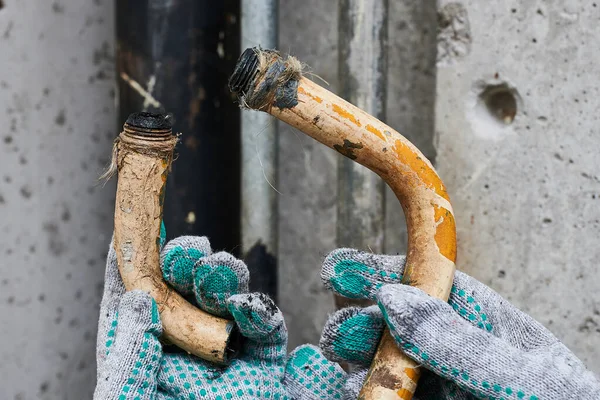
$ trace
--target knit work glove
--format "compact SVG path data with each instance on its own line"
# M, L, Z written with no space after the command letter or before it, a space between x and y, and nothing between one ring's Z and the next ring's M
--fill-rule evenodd
M583 363L543 326L513 306L488 287L463 273L456 272L448 304L427 295L419 289L400 284L405 262L405 256L374 255L350 249L339 249L327 256L322 269L322 279L327 287L344 297L375 300L378 305L362 309L353 307L340 310L329 319L324 329L320 344L324 353L330 360L358 365L346 382L344 399L356 399L386 323L396 341L408 356L425 368L415 395L415 399L512 399L517 400L600 399L600 382L594 374L587 370Z
M287 358L287 331L281 312L265 294L248 294L248 269L243 262L224 252L212 254L208 240L202 237L184 236L168 242L161 252L161 265L164 279L181 294L205 311L215 315L234 319L243 337L243 343L239 355L227 367L219 366L182 352L165 352L159 340L162 329L156 304L148 294L138 291L126 292L117 267L116 255L112 246L108 254L104 294L102 300L97 349L98 379L94 399L142 400L207 399L215 400L240 399L279 399L340 398L345 375L337 365L326 360L316 348L307 346L298 349ZM316 380L327 379L327 387L318 386ZM164 241L164 229L161 233L161 248ZM317 378L315 367L320 371Z

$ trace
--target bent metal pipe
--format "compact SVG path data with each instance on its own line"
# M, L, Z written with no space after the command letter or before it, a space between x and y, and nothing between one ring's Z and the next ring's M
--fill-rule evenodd
M404 210L408 233L408 250L403 282L421 289L430 295L447 301L449 295L455 270L456 248L456 230L452 207L444 185L425 156L400 134L379 120L302 76L302 64L292 57L282 57L277 51L248 48L240 57L230 81L230 89L237 94L243 107L267 112L378 174L394 191ZM387 329L383 336L359 398L365 400L412 399L420 373L415 362L400 351Z
M111 172L118 171L114 226L114 246L117 256L118 267L126 290L142 290L149 293L157 303L163 327L162 339L194 355L219 364L226 364L235 352L232 348L237 344L233 339L237 337L234 322L213 316L191 305L163 280L159 262L160 231L166 182L178 138L172 134L172 127L165 115L146 113L136 113L129 116L120 135L115 142Z

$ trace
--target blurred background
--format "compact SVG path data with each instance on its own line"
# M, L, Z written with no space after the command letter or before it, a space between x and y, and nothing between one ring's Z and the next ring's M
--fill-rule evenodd
M109 161L112 144L129 112L142 110L171 112L182 139L167 192L165 218L169 238L184 234L208 235L215 249L233 252L250 263L254 288L274 295L287 317L291 346L318 340L325 319L335 308L334 298L322 288L319 276L321 258L338 246L352 246L376 252L402 253L407 239L401 210L394 197L371 173L357 169L335 152L267 116L239 110L226 85L238 55L248 46L276 47L308 64L313 79L376 115L410 139L435 164L450 193L458 225L458 268L486 283L548 327L596 372L600 373L600 299L597 280L600 220L599 97L600 5L584 0L510 0L501 2L410 0L351 1L197 0L0 0L0 317L0 399L90 399L95 385L95 342L105 260L112 229L115 180L104 185L97 180Z

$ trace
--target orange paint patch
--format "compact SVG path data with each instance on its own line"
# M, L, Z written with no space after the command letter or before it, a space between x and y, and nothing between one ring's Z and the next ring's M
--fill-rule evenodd
M450 211L436 205L434 205L434 217L437 227L436 226L435 240L439 249L440 253L451 261L455 263L457 254L456 243L456 230L454 217Z
M406 400L411 400L413 396L413 393L410 391L406 389L403 388L399 390L398 389L397 394L401 399Z
M366 129L370 132L374 134L380 138L380 139L385 140L385 136L383 135L381 131L380 131L371 125L369 123L367 126L366 124Z
M322 103L323 100L319 97L311 94L306 91L302 86L299 86L298 88L298 92L311 98L315 101L319 103Z
M335 104L332 104L332 107L333 111L340 115L341 117L346 119L352 122L359 127L361 127L362 126L355 116L341 107Z
M394 144L393 149L399 161L408 166L411 170L415 172L422 182L427 186L434 190L438 195L447 200L450 201L449 197L441 180L433 169L419 156L409 147L402 142L401 140L397 139Z
M409 379L416 383L416 382L420 375L417 369L413 368L406 368L405 367L404 372Z

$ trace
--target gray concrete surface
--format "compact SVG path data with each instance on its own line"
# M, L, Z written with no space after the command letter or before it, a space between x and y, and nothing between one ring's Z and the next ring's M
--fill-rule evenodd
M91 398L95 377L95 343L99 301L103 286L104 261L110 236L114 188L98 186L97 177L107 163L115 130L113 51L113 17L112 2L108 0L85 1L61 0L44 2L29 0L4 0L0 15L0 228L3 238L0 242L0 339L0 400L60 399L77 400Z
M440 32L438 57L436 119L437 165L453 202L458 228L458 267L488 284L548 327L595 371L600 373L600 296L597 263L599 257L600 209L600 140L597 111L600 88L598 72L600 2L557 1L463 2L461 7L444 2L442 6L447 18ZM512 122L513 108L516 104L517 112Z

